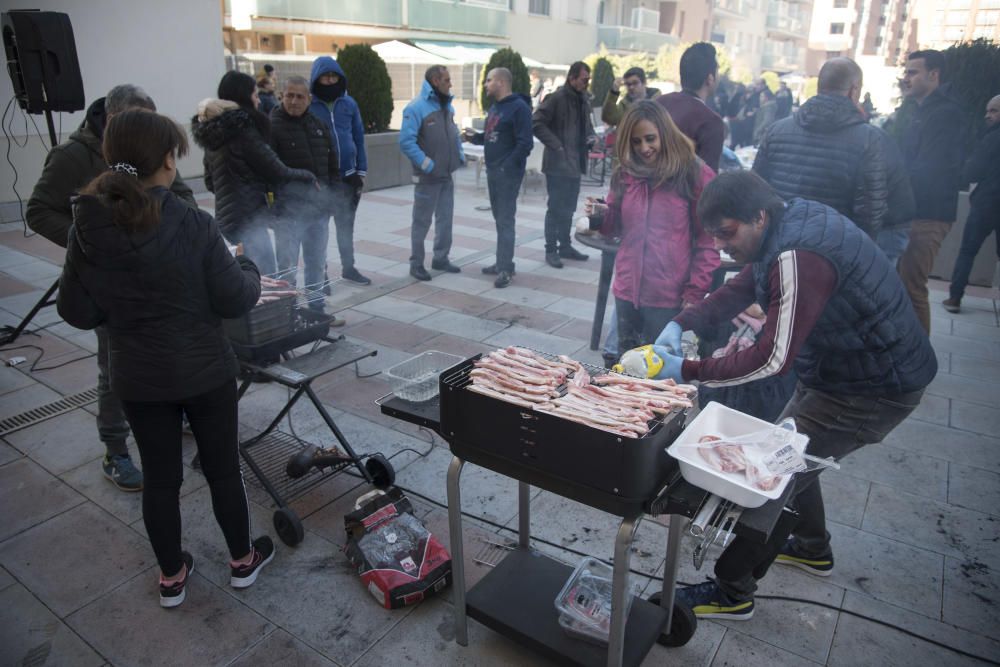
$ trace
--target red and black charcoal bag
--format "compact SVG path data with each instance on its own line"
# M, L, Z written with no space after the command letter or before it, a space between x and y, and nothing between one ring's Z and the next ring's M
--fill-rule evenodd
M451 555L413 514L411 501L397 488L393 488L367 502L344 517L347 540L344 550L350 562L358 568L359 575L370 593L385 609L395 609L415 604L447 587L452 581Z

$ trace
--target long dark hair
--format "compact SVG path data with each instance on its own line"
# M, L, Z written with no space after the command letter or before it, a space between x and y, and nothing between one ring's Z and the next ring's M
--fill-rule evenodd
M90 182L80 193L98 197L112 212L112 223L128 231L140 231L152 228L160 223L160 201L150 195L142 181L157 172L169 153L178 158L187 154L188 144L184 131L171 118L143 109L133 109L113 115L104 129L103 142L103 155L110 168Z
M218 86L217 94L220 99L232 101L239 105L249 116L265 141L269 140L271 127L269 118L258 110L252 100L252 95L256 88L256 81L250 75L235 71L230 71L224 74Z

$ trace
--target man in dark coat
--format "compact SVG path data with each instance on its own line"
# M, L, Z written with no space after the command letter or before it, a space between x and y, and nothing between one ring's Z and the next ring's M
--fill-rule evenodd
M276 195L277 219L275 226L275 249L278 271L295 284L301 245L304 267L304 284L308 290L321 290L325 286L327 247L329 238L330 188L339 182L339 157L327 129L321 121L308 112L310 102L309 83L303 76L292 76L285 81L280 105L270 113L271 127L270 143L276 154L288 167L307 170L313 173L320 188L301 182L289 182ZM310 299L309 308L323 312L323 299ZM338 317L333 324L338 325L342 320Z
M777 122L766 132L758 150L753 169L784 198L801 197L826 204L851 220L874 240L889 216L889 162L899 170L901 166L896 149L881 130L868 124L858 105L862 84L862 71L855 62L847 58L834 58L824 64L819 72L818 94L805 102L795 116ZM895 183L902 190L896 195L904 202L913 198L906 179L900 178ZM912 215L912 203L907 207Z
M943 302L945 309L953 313L960 312L961 302L975 258L990 232L996 233L997 254L1000 258L1000 94L988 101L986 112L986 129L966 163L963 173L963 182L977 184L970 197L970 211L965 225L960 250L951 276L950 297Z
M582 176L587 170L589 146L596 140L591 119L591 108L586 93L590 78L590 68L579 60L571 65L564 85L544 99L533 115L533 134L545 145L542 170L545 175L548 198L544 227L546 262L554 268L563 268L562 259L585 260L589 257L571 246L572 220L579 196Z
M71 199L76 192L109 168L102 154L103 132L107 119L114 114L133 108L156 109L153 100L138 86L124 84L112 88L106 97L98 99L88 107L85 120L69 139L54 148L48 153L43 170L27 203L26 220L28 227L61 247L66 248L69 230L73 223ZM100 438L106 449L102 465L105 476L122 491L138 491L142 489L142 474L131 461L126 443L130 430L119 400L111 391L109 383L109 344L106 327L100 326L95 329L98 343L98 409L97 424ZM197 208L192 191L178 174L170 190L193 208Z
M526 160L533 147L530 99L525 95L512 92L512 73L506 68L496 68L488 72L485 84L486 93L494 102L489 109L483 134L466 131L465 138L472 143L484 145L490 203L497 230L497 250L495 263L482 269L484 274L496 276L494 286L502 289L509 285L514 274L515 221L517 198L525 172Z
M659 96L655 101L665 108L678 129L694 142L697 155L717 173L725 139L725 125L721 117L707 106L706 102L714 93L717 86L718 66L715 47L705 41L691 45L683 54L680 61L680 75L682 91Z
M722 173L704 189L697 215L720 249L747 265L738 275L701 302L682 311L658 338L657 343L679 351L682 331L727 321L755 302L767 310L767 322L754 346L721 358L690 360L664 353L665 375L677 381L700 381L703 386L732 386L783 373L794 365L800 381L781 418L794 418L798 431L808 436L807 454L839 459L867 444L879 443L919 405L924 390L938 370L935 354L912 309L899 277L874 242L851 222L826 205L802 199L783 200L756 173L743 171ZM791 504L796 512L783 512L766 544L738 536L722 554L715 565L715 580L681 589L677 594L699 617L747 620L753 615L756 585L776 559L822 577L831 574L834 564L819 481L820 469L796 473Z
M961 107L940 89L945 60L944 53L934 50L912 52L907 59L901 86L903 95L918 102L913 117L900 138L900 144L916 202L916 213L910 229L908 245L899 262L899 273L910 296L915 310L926 331L930 332L931 317L928 297L927 280L941 245L957 216L958 191L960 186L964 132Z

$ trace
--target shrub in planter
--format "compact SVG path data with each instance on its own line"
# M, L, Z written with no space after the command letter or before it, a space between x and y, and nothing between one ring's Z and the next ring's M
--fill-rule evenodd
M599 106L603 104L608 92L612 87L615 77L615 71L609 60L603 57L599 57L594 63L591 74L590 87L595 106Z
M956 44L944 51L945 59L945 69L942 75L942 80L948 86L947 91L963 108L965 114L966 140L971 144L984 128L985 124L984 115L987 102L1000 91L1000 44L986 39L978 39L973 41Z
M479 98L480 104L483 114L487 112L494 101L487 96L485 89L485 84L488 72L497 67L507 68L512 73L512 92L530 95L530 80L528 70L518 52L506 47L493 53L481 72Z
M336 59L347 77L349 84L349 93L357 102L367 135L388 130L393 110L392 85L384 60L367 44L348 45L338 51Z

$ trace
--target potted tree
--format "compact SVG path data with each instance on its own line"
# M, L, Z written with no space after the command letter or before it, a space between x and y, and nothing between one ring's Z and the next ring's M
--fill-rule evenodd
M339 50L336 57L348 80L350 94L357 102L366 133L365 142L368 164L366 190L386 188L409 183L411 169L408 162L398 149L398 131L389 131L389 125L393 110L392 85L385 62L368 44L348 45Z
M479 96L480 107L485 114L493 103L486 94L485 89L486 76L490 70L499 67L507 68L512 73L512 92L530 95L530 84L529 73L519 53L508 46L493 53L481 72Z

